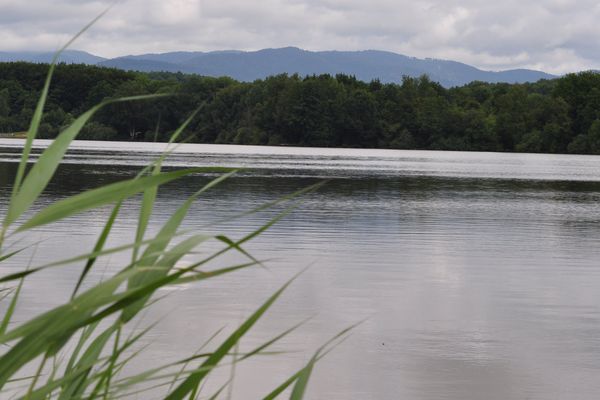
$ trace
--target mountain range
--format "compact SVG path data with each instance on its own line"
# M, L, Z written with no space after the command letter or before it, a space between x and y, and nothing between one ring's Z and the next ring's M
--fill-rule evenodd
M519 83L536 81L542 79L552 79L556 76L539 71L524 69L517 69L501 71L486 71L460 62L427 58L420 59L390 52L373 50L359 51L308 51L293 47L273 49L265 49L257 51L173 52L153 54L132 55L108 59L85 52L74 50L65 51L58 61L69 63L79 63L146 72L159 71L191 73L209 76L227 76L242 81L251 81L282 73L308 75L325 73L334 75L340 73L356 76L359 80L370 81L376 78L385 83L400 83L404 76L416 77L425 74L442 85L448 87L464 85L473 81ZM44 63L49 62L54 54L50 52L0 52L0 61L24 61Z

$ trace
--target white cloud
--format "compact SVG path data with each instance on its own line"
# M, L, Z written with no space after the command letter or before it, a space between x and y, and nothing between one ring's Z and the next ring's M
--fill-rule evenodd
M485 0L434 0L422 1L388 0L265 0L256 3L244 0L130 0L120 2L73 47L105 56L184 50L204 51L228 49L254 50L269 47L297 46L311 50L339 49L344 50L378 49L393 51L413 56L452 59L492 70L511 68L536 68L557 73L600 67L600 4L595 0L505 0L501 2ZM112 3L108 0L0 0L0 50L54 50L88 21Z

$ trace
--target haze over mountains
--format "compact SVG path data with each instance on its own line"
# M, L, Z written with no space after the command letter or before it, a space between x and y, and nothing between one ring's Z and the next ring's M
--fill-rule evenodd
M556 76L539 71L520 69L495 72L482 70L460 62L434 59L420 59L389 52L372 50L362 51L329 51L313 52L291 47L275 49L266 49L252 52L234 51L199 52L172 52L156 54L147 54L106 59L82 51L68 50L61 56L60 61L71 63L80 63L147 72L158 71L193 73L208 76L228 76L241 81L251 81L282 73L307 75L328 73L334 75L340 73L356 76L360 80L368 81L378 79L385 83L400 83L403 76L417 77L426 74L433 80L447 87L463 85L473 81L519 83L555 78ZM49 62L54 54L48 52L0 52L0 61Z

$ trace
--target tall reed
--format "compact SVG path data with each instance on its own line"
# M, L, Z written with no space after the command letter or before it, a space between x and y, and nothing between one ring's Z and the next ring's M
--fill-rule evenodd
M182 230L182 225L195 200L233 174L234 170L223 168L194 168L163 172L162 166L193 117L188 118L173 135L166 151L143 169L133 178L82 192L51 204L34 213L28 213L50 182L72 142L93 115L108 104L153 99L162 95L137 96L104 101L81 115L48 146L33 164L30 158L33 142L37 134L49 90L55 63L50 68L29 128L0 231L0 266L35 249L32 244L13 251L15 242L26 239L38 228L90 210L111 205L112 209L93 248L82 254L73 254L60 261L24 267L20 271L0 276L0 301L4 303L0 329L0 397L22 399L114 399L137 393L144 397L175 399L217 398L227 390L228 381L215 393L201 393L204 383L213 370L224 363L237 364L264 353L268 348L300 326L291 327L252 350L243 354L238 351L239 342L268 310L292 282L293 278L265 300L263 304L211 351L189 354L187 358L124 377L124 368L136 354L136 349L151 328L138 332L130 326L143 309L154 306L153 298L158 290L167 286L200 282L259 265L260 261L246 252L243 245L276 223L296 206L298 196L316 190L319 183L252 211L285 204L284 210L264 225L237 241L222 235L213 236ZM80 265L80 272L68 302L50 309L24 322L13 322L23 287L31 276L45 270L55 269L74 264ZM186 199L170 216L155 236L148 235L147 230L160 187L189 175L208 172L221 174ZM304 367L264 396L271 400L288 391L291 399L302 399L314 364L348 335L350 328L337 335L318 350ZM141 193L140 207L135 234L131 242L117 247L107 247L107 241L120 214L122 202ZM90 273L101 259L117 253L131 253L131 260L101 282L90 282ZM207 269L209 263L232 251L241 253L248 259L246 263ZM198 256L197 248L211 240L218 241L223 247L208 256ZM22 371L36 371L24 376ZM151 346L141 351L151 352Z

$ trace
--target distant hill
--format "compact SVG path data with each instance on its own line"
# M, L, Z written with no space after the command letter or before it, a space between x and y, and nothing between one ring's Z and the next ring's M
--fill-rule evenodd
M556 76L539 71L520 69L495 72L482 70L460 62L432 59L419 59L390 52L370 50L364 51L333 51L311 52L292 47L276 49L267 49L251 52L235 51L199 52L175 52L118 57L113 59L105 59L81 51L67 51L60 60L70 63L81 63L148 72L159 71L193 73L208 76L228 76L241 81L251 81L282 73L307 75L328 73L334 75L340 73L356 76L360 80L369 81L377 78L383 82L400 83L403 76L417 77L426 73L431 79L447 87L463 85L473 81L519 83L555 78ZM13 61L18 60L38 62L48 62L51 58L51 53L0 53L0 61Z
M307 75L328 73L332 74L343 73L355 76L364 81L379 79L383 82L401 82L403 76L417 77L424 74L446 86L458 86L474 81L519 83L556 78L543 72L523 69L494 72L481 70L463 63L452 61L429 59L419 59L394 53L374 50L350 52L333 51L313 52L289 47L277 49L267 49L253 52L225 51L204 53L200 52L182 52L121 57L104 61L99 64L124 69L144 71L161 71L193 73L210 76L229 76L240 81L251 81L282 73Z
M41 63L49 63L52 59L55 53L51 52L0 52L0 62L23 61ZM73 50L65 50L58 61L68 63L76 63L93 65L106 60L106 59L83 51Z

